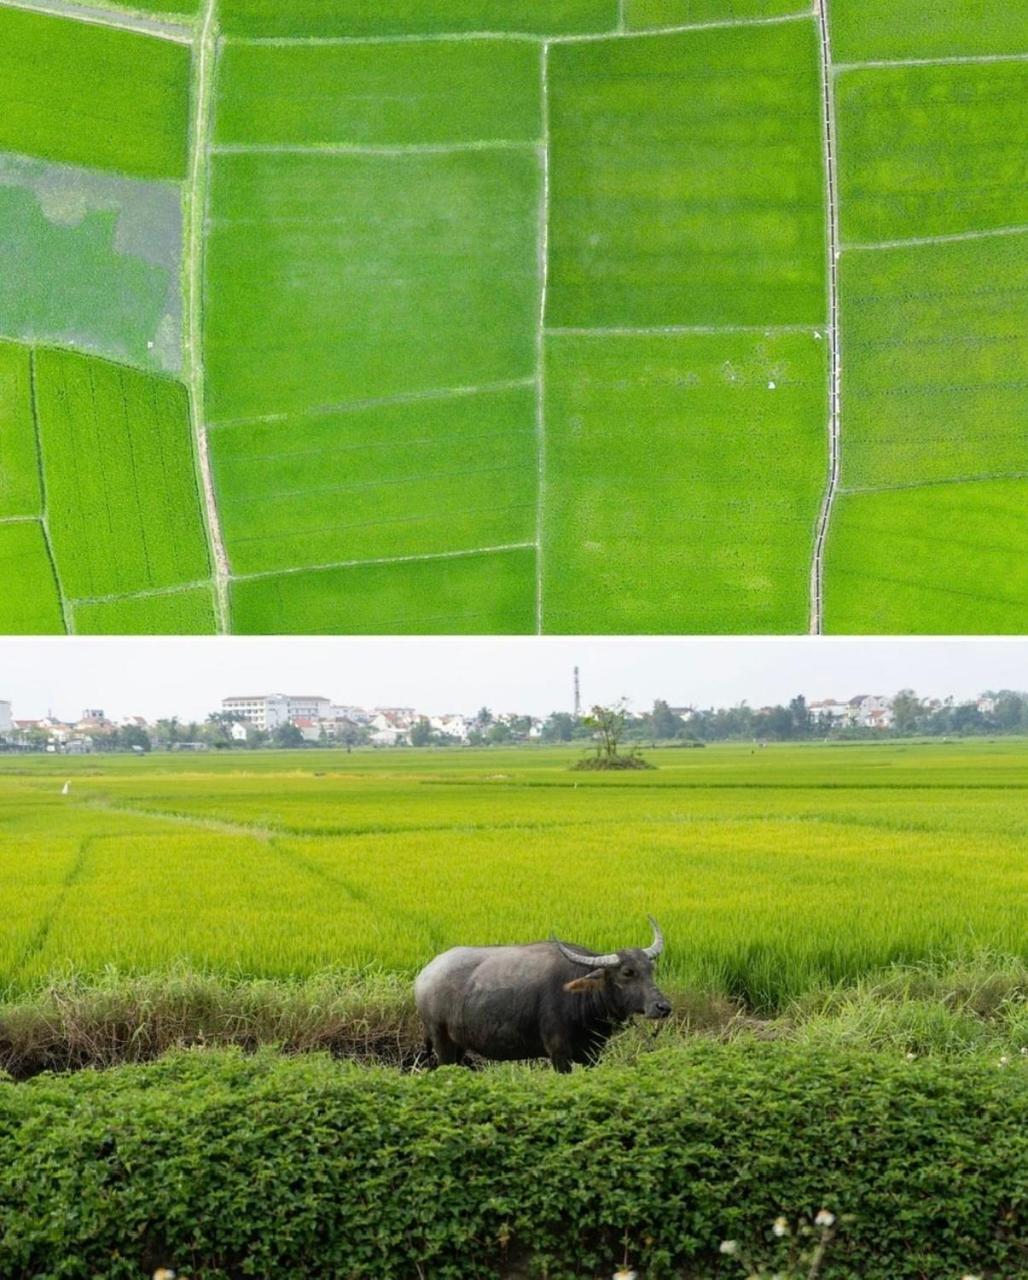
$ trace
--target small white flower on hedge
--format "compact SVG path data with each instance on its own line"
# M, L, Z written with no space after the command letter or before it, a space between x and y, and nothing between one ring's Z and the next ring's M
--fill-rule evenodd
M783 1238L789 1234L789 1227L787 1219L783 1216L779 1216L772 1225L773 1234L778 1238Z
M739 1246L737 1240L723 1240L719 1246L719 1252L732 1257L738 1253Z
M614 1273L613 1280L637 1280L637 1272L632 1270L621 1267Z
M829 1227L835 1223L835 1215L827 1209L821 1209L816 1216L814 1220L816 1225L822 1227Z
M173 1269L161 1267L157 1269L153 1274L153 1280L176 1280L176 1274Z
M1009 1055L1004 1055L999 1058L998 1064L1000 1067L1004 1067L1008 1065L1010 1061Z
M916 1060L917 1055L912 1050L906 1054L906 1058L908 1061L912 1061Z

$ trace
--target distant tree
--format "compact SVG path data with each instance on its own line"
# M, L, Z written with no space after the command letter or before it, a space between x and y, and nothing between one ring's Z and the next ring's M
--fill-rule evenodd
M895 697L892 704L893 720L893 728L898 735L907 736L917 732L924 710L921 701L912 689L903 689Z
M553 712L545 722L542 729L542 737L545 742L571 742L575 727L575 720L571 714L563 712Z
M422 715L410 730L409 738L412 747L423 747L428 745L432 742L433 736L430 721Z
M269 740L269 735L266 730L261 729L255 726L247 725L246 747L250 749L256 749L266 746Z
M793 735L800 738L808 737L813 724L813 719L809 710L804 695L799 695L790 700L789 711L792 718Z
M138 748L144 752L150 752L152 747L150 736L140 725L125 725L118 732L119 745L124 749L131 750Z
M593 731L597 741L597 755L609 761L618 756L618 746L624 735L627 717L626 713L627 709L626 699L622 698L615 704L608 706L598 704L593 706L589 715L583 718L586 725Z
M480 731L486 730L493 721L494 717L492 711L487 707L483 706L477 713L473 722Z
M672 712L667 702L659 699L654 701L652 710L647 719L649 732L653 739L670 740L680 737L684 728L684 723L681 717Z
M157 721L155 736L158 744L162 747L167 748L180 741L187 740L177 716L162 718Z
M272 733L272 741L276 747L288 748L300 747L304 745L305 740L299 728L290 723L284 723L277 726Z
M501 744L508 743L514 740L514 732L510 724L505 721L496 721L489 726L485 737L487 742L494 744Z

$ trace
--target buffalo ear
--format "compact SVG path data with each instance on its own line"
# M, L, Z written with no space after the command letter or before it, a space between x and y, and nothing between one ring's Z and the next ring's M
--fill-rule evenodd
M583 976L574 979L564 984L564 990L571 993L579 993L598 988L602 986L605 979L605 970L601 968L594 970Z

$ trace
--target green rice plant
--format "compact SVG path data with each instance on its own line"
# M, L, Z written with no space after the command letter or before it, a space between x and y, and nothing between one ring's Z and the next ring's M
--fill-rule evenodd
M826 560L826 626L835 633L869 634L978 634L1021 633L1028 599L1028 562L1023 554L1028 536L1028 480L996 480L964 484L943 484L843 495L837 504ZM948 548L940 558L939 546Z
M362 0L296 0L286 7L277 0L222 0L220 7L222 28L228 33L252 36L350 36L427 34L494 31L552 34L614 29L617 18L617 0L390 0L370 6Z
M535 629L535 550L527 548L429 559L366 564L233 580L231 587L232 630L245 634L319 633L324 634L531 634Z
M37 441L31 402L31 357L28 348L12 343L0 342L0 518L40 516L42 508Z
M56 634L65 631L60 601L53 568L42 525L37 519L12 523L0 523L0 581L18 585L17 590L0 591L0 632L7 634Z
M825 324L824 183L818 111L818 44L813 20L766 27L746 27L554 46L549 53L550 218L547 323L552 326L794 325Z
M190 47L120 29L5 6L0 14L0 149L147 178L183 178L186 171Z
M962 233L1022 225L1028 222L1028 197L1020 167L1028 66L1021 60L980 63L859 69L841 72L836 80L841 232L843 243L888 241L902 238Z
M818 414L825 395L826 335L813 329L805 333L766 333L555 336L548 340L546 362L546 500L543 523L543 626L548 633L800 631L808 611L808 566L826 462L825 433Z
M931 21L924 21L924 10L918 0L831 0L829 7L834 55L838 61L1015 54L1027 51L1023 13L1003 0L932 0Z
M628 29L680 26L776 17L809 12L809 8L796 0L626 0L626 16Z
M77 634L106 634L183 635L214 634L217 630L212 587L206 585L159 594L120 598L73 605L74 628Z
M36 400L48 504L48 522L63 589L68 596L81 600L192 583L207 576L209 563L192 451L186 388L177 382L69 351L42 349L35 354Z
M219 95L214 137L215 143L319 146L331 144L375 145L496 141L537 143L542 134L540 52L533 42L487 40L450 42L430 40L423 43L310 45L252 45L227 43L219 67Z

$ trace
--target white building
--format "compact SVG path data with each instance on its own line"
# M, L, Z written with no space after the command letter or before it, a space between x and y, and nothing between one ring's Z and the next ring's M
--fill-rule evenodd
M271 731L283 724L292 723L299 719L317 720L327 716L330 705L330 699L314 695L288 695L280 694L257 695L223 698L222 703L223 712L237 716L261 730Z
M826 699L809 702L808 709L815 721L819 720L830 724L845 723L851 723L853 718L851 706L846 702L840 702L833 699Z
M13 730L12 707L10 701L0 700L0 733L7 733Z
M470 719L460 714L444 714L428 718L433 731L453 738L461 742L466 742L472 726Z

